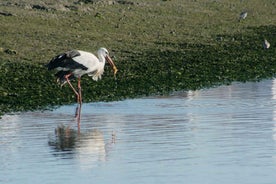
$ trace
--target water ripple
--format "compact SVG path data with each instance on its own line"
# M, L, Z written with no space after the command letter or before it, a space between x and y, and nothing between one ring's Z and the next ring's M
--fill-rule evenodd
M276 167L276 86L275 80L268 80L258 83L236 83L232 85L196 91L177 92L169 96L142 98L108 103L104 102L98 103L84 104L82 110L81 128L79 132L74 115L76 105L64 106L52 111L38 112L29 112L3 116L1 120L0 133L0 163L1 177L0 182L7 183L55 183L59 182L74 183L88 183L92 180L96 183L179 183L232 183L274 183Z

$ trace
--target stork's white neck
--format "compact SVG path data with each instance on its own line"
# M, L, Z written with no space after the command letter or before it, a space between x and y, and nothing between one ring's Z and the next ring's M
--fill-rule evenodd
M105 59L106 60L104 56L102 54L98 54L99 61L103 63L105 63Z

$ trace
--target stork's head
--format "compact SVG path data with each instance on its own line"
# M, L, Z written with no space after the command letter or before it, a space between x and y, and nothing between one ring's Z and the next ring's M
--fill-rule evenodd
M108 60L108 62L111 66L113 70L114 74L114 76L116 75L117 71L118 71L116 66L111 58L110 59L109 53L106 48L100 48L98 51L98 55L101 56L103 56L104 57L107 62Z

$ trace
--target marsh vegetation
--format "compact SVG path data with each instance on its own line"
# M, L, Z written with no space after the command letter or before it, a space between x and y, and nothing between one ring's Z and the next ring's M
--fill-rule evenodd
M1 1L0 6L1 35L0 46L0 114L8 112L41 109L74 102L75 98L68 87L60 87L56 84L53 73L48 72L44 66L52 57L62 52L72 49L84 50L94 52L100 47L104 46L109 50L119 70L116 81L114 79L110 69L107 65L102 81L94 82L88 77L83 77L83 98L85 102L119 100L157 94L166 94L179 90L193 90L223 84L229 84L234 81L256 81L274 76L276 71L275 53L276 39L276 13L274 0L258 0L246 1L234 0L230 2L226 0L219 1L211 0L172 0L168 1L160 0L136 0L118 1L102 0L92 1L75 0L57 1L13 0L9 1ZM246 9L248 13L247 18L239 22L239 14ZM271 43L270 49L264 49L262 45L265 38Z

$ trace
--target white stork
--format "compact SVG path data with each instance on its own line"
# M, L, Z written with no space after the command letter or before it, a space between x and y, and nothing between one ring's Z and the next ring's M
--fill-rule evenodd
M102 73L103 75L106 60L112 67L115 76L117 72L117 69L114 63L110 57L108 52L106 48L100 48L98 51L98 59L94 54L87 52L79 50L68 51L56 56L45 66L50 70L56 69L58 71L55 75L57 78L57 82L63 85L67 83L71 87L77 98L78 103L81 105L82 101L81 89L81 85L80 83L82 75L87 74L93 78L96 81L101 78ZM70 81L78 77L78 91L74 88Z

